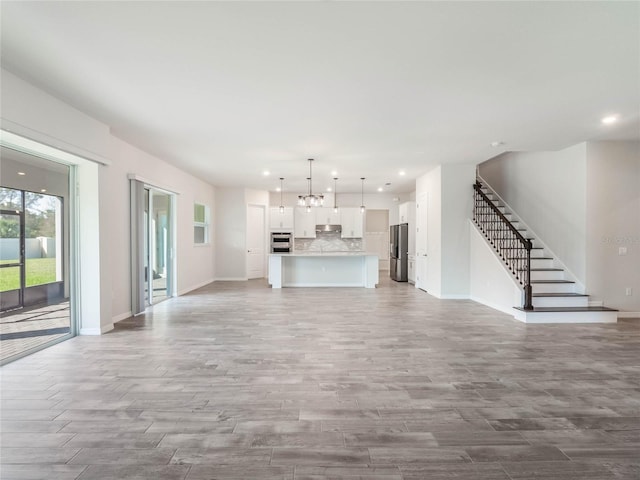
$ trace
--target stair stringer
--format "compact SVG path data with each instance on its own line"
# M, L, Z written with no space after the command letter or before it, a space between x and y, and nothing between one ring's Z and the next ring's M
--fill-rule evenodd
M481 182L483 187L487 188L498 200L503 207L512 215L513 219L512 221L517 221L520 227L525 228L527 231L528 236L534 237L537 244L543 248L545 253L554 258L553 259L554 265L564 270L565 278L575 283L575 292L577 293L586 294L586 288L582 281L563 263L559 256L555 254L534 230L520 217L514 209L510 207L508 203L479 175L476 175Z

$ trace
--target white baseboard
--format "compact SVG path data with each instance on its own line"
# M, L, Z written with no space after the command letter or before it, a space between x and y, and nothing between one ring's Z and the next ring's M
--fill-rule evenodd
M112 317L112 323L114 323L114 324L120 321L124 320L133 316L132 312L130 311Z
M617 317L620 318L635 318L640 319L640 312L636 312L621 311L617 312Z
M101 335L110 331L114 329L113 323L109 323L111 324L104 325L99 328L80 328L79 335L92 336Z
M177 293L177 296L181 296L192 291L207 285L214 282L216 280L214 279L209 279L207 280L199 283L195 285L190 286L182 290Z
M439 296L436 298L443 299L466 300L470 299L469 295L459 294L444 294Z
M214 280L216 281L248 281L248 277L219 277Z

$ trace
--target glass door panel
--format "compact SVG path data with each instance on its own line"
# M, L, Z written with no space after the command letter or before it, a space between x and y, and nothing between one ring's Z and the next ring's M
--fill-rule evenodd
M23 234L23 229L22 222L23 216L20 212L2 210L0 214L0 310L3 311L20 308L23 303L22 289L24 280L24 257L21 238Z
M151 287L153 294L152 299L152 303L157 303L169 297L169 259L170 255L169 246L170 239L169 228L169 222L171 198L169 194L151 189L152 200L151 205L150 233L151 245L151 255L150 259L152 267L152 272Z
M62 261L62 202L60 198L51 195L29 192L25 192L25 240L26 260L25 265L26 287L48 284L62 281L63 266Z

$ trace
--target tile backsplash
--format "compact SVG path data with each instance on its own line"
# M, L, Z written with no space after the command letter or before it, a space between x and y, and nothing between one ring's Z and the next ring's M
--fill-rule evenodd
M341 238L340 232L318 232L316 238L295 238L294 247L294 251L328 252L345 251L364 251L364 240L360 238Z

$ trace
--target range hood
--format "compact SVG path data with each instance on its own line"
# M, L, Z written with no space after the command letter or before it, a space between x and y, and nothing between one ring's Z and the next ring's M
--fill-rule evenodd
M321 225L316 225L316 232L337 232L337 233L341 232L341 225L337 224L338 225L328 224L319 224Z

